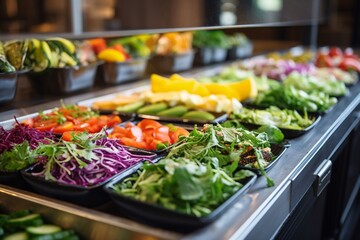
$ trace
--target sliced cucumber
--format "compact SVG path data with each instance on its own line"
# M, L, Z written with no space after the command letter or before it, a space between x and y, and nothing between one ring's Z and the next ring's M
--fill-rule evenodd
M35 240L53 240L72 239L72 238L69 237L77 237L73 239L79 239L78 238L75 234L74 231L70 230L63 230L65 231L61 231L51 234L50 234L39 236L35 236L30 239Z
M62 230L59 226L53 225L39 225L41 226L31 227L26 228L26 231L31 235L42 235L53 234L61 231Z
M6 236L6 237L3 238L3 240L28 240L29 238L28 234L25 232L17 232L19 233L14 233Z
M11 227L17 227L21 228L31 226L38 226L44 223L40 215L38 214L31 214L23 217L11 219L8 222L7 220L6 226Z
M116 111L121 112L129 113L133 113L135 112L142 107L145 103L144 101L138 101L136 102L120 106L119 105L116 109Z

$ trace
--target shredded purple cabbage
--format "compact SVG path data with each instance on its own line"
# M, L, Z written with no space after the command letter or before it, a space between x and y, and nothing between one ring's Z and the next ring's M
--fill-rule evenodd
M0 128L0 153L1 155L4 151L11 150L14 146L15 145L23 143L24 141L28 141L29 145L31 149L35 149L39 144L40 143L46 143L49 141L46 139L50 139L54 140L55 136L53 133L49 132L45 132L19 124L16 124L14 128L10 130L5 130L1 125Z
M58 159L57 163L52 166L51 174L58 182L66 184L82 186L86 187L96 185L105 181L122 171L144 160L149 161L155 157L155 154L147 155L138 155L131 152L115 140L106 138L102 138L95 141L95 145L100 147L93 148L92 152L96 157L89 161L82 157L79 158L86 163L85 167L81 168L77 160L73 157L68 161L64 161L66 158L66 153ZM33 175L45 176L45 169L39 173L33 173ZM40 160L44 165L44 159Z

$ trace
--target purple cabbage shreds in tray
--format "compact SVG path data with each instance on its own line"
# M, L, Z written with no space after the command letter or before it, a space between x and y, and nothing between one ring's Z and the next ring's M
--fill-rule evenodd
M35 149L39 144L40 143L45 143L50 142L46 139L53 139L56 137L50 132L46 132L40 131L36 129L30 128L27 126L19 124L16 124L14 128L10 130L5 130L1 125L0 128L0 153L1 155L4 151L11 150L14 146L14 145L23 143L24 141L28 141L29 145L31 149Z
M61 183L86 187L97 185L109 179L120 172L144 160L150 161L157 155L146 152L140 155L132 153L126 148L115 141L117 140L108 139L105 134L99 138L95 136L89 137L84 133L75 137L72 142L68 142L61 140L60 142L46 145L42 145L37 149L40 156L39 163L41 167L39 171L32 172L32 175L43 176L46 180L55 181Z

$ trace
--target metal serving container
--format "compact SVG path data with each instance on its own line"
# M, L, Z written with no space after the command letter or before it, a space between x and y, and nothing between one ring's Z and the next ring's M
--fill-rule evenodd
M198 49L198 50L195 57L195 63L199 65L205 65L213 63L217 63L225 61L227 54L227 49L225 48L215 48L205 47Z
M188 53L180 54L165 55L165 56L160 55L156 55L152 57L149 59L149 63L148 72L151 73L172 73L191 69L191 68L193 64L195 52L193 51L189 51Z
M248 43L244 45L238 46L233 47L228 50L228 59L229 59L233 60L247 57L251 56L253 51L253 47L252 43Z
M38 73L34 73L32 72L28 74L33 86L38 90L43 93L60 94L65 94L74 92L85 89L90 88L94 85L96 72L98 66L104 62L98 61L100 62L93 63L86 66L81 66L77 68L70 67L58 68L50 68Z
M9 73L0 73L0 104L5 103L11 101L15 98L18 78L19 75L26 72L28 70L20 70L22 71L17 71Z
M100 78L107 84L118 84L127 81L140 79L144 76L147 64L147 58L140 58L128 60L124 62L107 62L100 66L99 65L100 74Z

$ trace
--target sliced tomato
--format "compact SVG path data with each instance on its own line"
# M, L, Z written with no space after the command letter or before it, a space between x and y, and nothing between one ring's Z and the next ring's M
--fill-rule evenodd
M162 143L166 143L166 142L170 144L171 144L171 141L169 135L164 133L159 132L155 132L155 139L156 139L162 142Z
M95 133L99 132L102 128L98 125L91 125L87 127L86 130L90 133Z
M160 123L154 120L148 119L144 119L138 123L138 125L142 130L149 129L155 129L162 126Z
M182 128L178 127L180 128L177 128L175 132L173 134L171 139L172 143L176 143L179 139L179 136L183 136L181 135L188 136L189 134L189 133L186 129Z
M85 121L91 125L95 125L98 124L99 120L99 118L97 117L92 117L87 120Z
M110 127L111 127L122 122L121 118L118 116L114 116L110 115L109 117L108 115L108 121L107 126Z
M155 139L154 138L150 144L149 143L148 150L156 150L157 146L157 144L162 143L164 143L162 141Z
M143 136L142 130L137 126L133 126L132 128L131 126L130 132L132 137L134 137L136 139L142 138Z
M148 149L148 147L146 143L144 142L138 142L132 139L124 137L125 138L121 138L120 141L121 142L125 145L127 146L136 147L134 148Z
M67 131L62 134L62 139L65 141L72 141L73 136L74 136L80 133L81 132L75 131Z
M75 131L79 131L83 132L84 131L91 126L90 125L89 123L81 123L83 124L75 125L74 124L74 129Z
M120 139L125 137L126 139L127 137L127 135L119 132L113 132L109 134L108 137L112 139Z
M58 126L54 128L53 132L58 133L63 133L67 131L71 131L74 130L74 124L71 122L65 122L65 123Z
M127 134L127 132L125 128L118 126L114 126L113 131L113 133L121 133L125 135Z
M35 126L36 129L40 131L50 131L58 126L58 123L56 122L43 122L45 123L37 124L37 126Z

